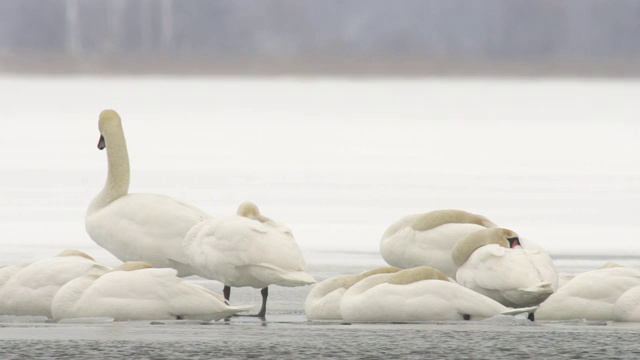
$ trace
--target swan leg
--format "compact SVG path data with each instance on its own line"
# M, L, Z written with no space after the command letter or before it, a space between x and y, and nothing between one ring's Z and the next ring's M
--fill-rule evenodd
M226 286L226 284L223 289L223 293L224 297L228 302L230 298L230 293L231 289L230 286Z
M467 321L469 321L471 318L470 314L463 314L463 319Z
M261 290L262 298L262 306L260 312L256 315L259 317L263 319L265 319L266 311L266 306L268 294L268 287L266 287Z
M528 320L532 321L536 321L535 320L534 312L530 312L528 315Z

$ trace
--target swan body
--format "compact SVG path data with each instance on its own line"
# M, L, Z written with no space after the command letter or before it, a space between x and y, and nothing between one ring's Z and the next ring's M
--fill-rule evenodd
M523 309L511 309L481 294L475 292L449 280L447 276L434 269L424 266L403 270L396 273L372 275L360 281L348 289L343 296L340 307L342 318L347 321L366 321L381 322L404 321L461 320L477 320L491 317L499 314L512 315L519 313L533 311L535 307Z
M143 261L159 268L169 267L177 269L180 277L197 274L189 264L183 250L182 243L185 236L192 227L211 216L195 207L161 194L129 194L130 171L128 154L121 119L114 110L105 110L100 115L99 121L100 139L98 147L102 149L106 147L108 160L108 173L105 187L94 199L87 210L85 220L86 230L92 240L122 261Z
M521 240L513 231L500 228L490 228L473 233L462 239L455 245L452 251L452 259L459 267L456 274L456 278L459 284L493 299L506 306L513 307L537 306L558 289L558 275L551 258L541 249L536 246L525 248L519 244ZM514 244L512 249L510 242Z
M239 207L237 215L214 218L204 221L193 227L186 236L184 244L186 253L191 264L198 269L201 276L222 282L225 286L225 298L229 299L230 287L251 287L263 289L263 306L260 313L264 317L263 311L266 307L266 290L269 285L291 286L301 286L315 283L314 278L306 272L306 264L302 254L289 229L285 226L261 215L255 203L246 202Z
M401 268L410 268L425 265L439 270L449 277L455 279L457 267L451 260L451 250L458 240L476 231L496 226L493 222L482 216L458 210L439 210L421 214L406 216L392 224L383 235L380 244L380 251L383 258L389 265Z
M341 320L340 305L344 293L352 286L359 281L365 278L376 274L385 273L394 273L402 269L391 267L382 267L358 274L352 275L342 275L333 277L325 280L315 285L308 295L305 302L305 313L308 320Z
M580 319L606 321L614 320L614 306L617 300L628 290L640 285L640 270L624 267L610 267L590 271L577 275L545 300L539 307L535 314L537 320L561 320Z
M63 285L53 299L51 308L54 319L59 320L66 318L109 317L116 321L137 320L164 320L177 319L218 320L232 315L238 312L248 310L253 306L231 306L220 296L203 287L177 277L177 270L168 268L158 269L141 262L126 262L121 266L101 275L92 274L79 277Z
M6 315L35 316L42 315L51 318L51 302L58 289L68 282L80 276L88 274L102 274L110 269L96 263L91 257L81 252L73 250L66 250L55 257L41 260L27 265L18 270L0 289L0 314Z

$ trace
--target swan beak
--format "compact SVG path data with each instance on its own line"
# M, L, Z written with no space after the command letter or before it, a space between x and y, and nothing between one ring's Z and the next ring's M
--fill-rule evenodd
M101 135L97 146L99 150L103 150L106 146L104 137Z
M507 238L508 242L509 242L510 248L514 248L521 245L518 237L514 237L510 238Z

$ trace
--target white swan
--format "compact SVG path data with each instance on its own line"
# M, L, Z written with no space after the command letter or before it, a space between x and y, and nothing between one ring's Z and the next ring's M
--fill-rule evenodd
M383 258L389 265L401 268L410 268L423 265L430 266L439 270L448 276L455 279L457 267L451 260L451 250L458 240L473 232L487 228L496 227L494 223L482 216L459 210L438 210L426 213L406 216L392 224L383 234L380 244L380 251Z
M69 281L85 274L102 274L110 269L96 263L89 255L75 250L66 250L55 257L41 260L25 266L13 275L0 289L0 314L9 315L43 315L51 318L51 302L58 289Z
M640 286L635 286L622 294L617 300L614 305L613 312L613 320L623 322L640 322Z
M560 320L581 319L606 321L614 319L614 305L624 292L632 288L640 285L640 270L624 267L610 267L590 271L577 275L554 293L541 304L535 314L536 320Z
M253 306L231 306L220 296L203 287L177 277L177 270L168 268L159 269L142 262L128 262L102 275L85 275L70 281L61 287L53 299L51 307L53 318L57 320L67 318L110 317L116 321L137 320L160 320L179 319L218 320L232 315L238 312L249 310Z
M22 263L24 264L11 265L5 266L1 268L0 269L0 289L17 273L22 269L30 264L28 263Z
M99 116L99 129L101 134L98 149L107 149L108 165L108 173L106 183L102 191L93 199L87 211L85 220L87 233L98 244L123 261L143 261L159 268L171 267L178 270L179 276L187 276L196 274L183 253L182 243L185 236L191 227L210 216L204 212L192 206L163 195L153 194L128 194L130 175L128 154L120 116L114 110L104 110Z
M513 315L520 313L533 311L535 307L524 309L510 309L491 299L453 282L444 274L430 267L422 266L414 268L403 270L396 273L372 275L360 281L348 289L343 296L340 308L342 318L347 321L371 321L380 322L403 321L460 320L475 320L487 318L500 314Z
M264 318L269 285L292 286L300 286L315 283L313 277L306 272L306 265L302 254L289 229L283 225L261 215L255 204L248 202L241 204L236 215L210 219L194 226L185 239L185 251L191 263L204 277L223 282L225 299L229 300L231 287L252 287L262 289L262 307L257 316Z
M325 280L315 285L308 295L305 302L305 313L308 320L341 320L340 305L343 296L347 289L364 278L377 274L384 273L392 273L402 270L394 267L382 267L353 275L342 275L333 277Z
M506 306L513 307L533 306L539 304L552 294L558 287L558 275L552 260L545 252L538 248L522 248L517 234L511 230L500 228L491 228L475 232L458 241L452 250L452 260L458 267L456 279L459 284L493 299Z

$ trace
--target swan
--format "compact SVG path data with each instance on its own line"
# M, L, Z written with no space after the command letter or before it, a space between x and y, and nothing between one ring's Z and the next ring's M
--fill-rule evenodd
M56 321L67 318L108 317L116 321L137 320L164 320L177 319L218 320L239 312L251 309L254 306L231 306L220 296L203 287L179 278L175 269L167 268L153 268L144 262L126 262L120 266L100 275L96 274L85 275L70 281L60 288L53 299L51 306L52 315Z
M93 199L87 210L85 220L86 230L92 240L122 261L143 261L159 268L169 267L178 270L179 277L197 274L189 264L182 247L183 239L191 227L211 216L195 207L164 195L154 194L129 194L130 170L127 148L120 116L114 110L103 110L99 117L100 138L98 148L107 150L108 172L106 183L102 191Z
M383 267L353 275L342 275L333 277L325 280L315 285L308 295L305 302L305 313L308 320L341 320L340 309L341 300L346 290L356 283L365 278L376 274L385 273L392 273L402 270L394 267Z
M439 270L449 277L455 279L457 267L451 260L451 250L457 241L469 234L482 229L496 227L494 223L482 216L459 210L438 210L426 213L406 216L392 224L383 234L380 244L380 251L383 258L389 265L401 268L410 268L423 265L430 266Z
M6 283L17 273L22 269L30 264L28 263L22 263L24 264L11 265L5 266L1 268L0 269L0 287L1 289L4 285Z
M222 282L225 299L229 300L231 287L250 287L262 289L262 306L257 316L263 318L266 313L266 305L269 285L292 286L301 286L315 283L314 278L306 272L306 265L302 254L289 229L285 226L261 215L256 205L250 202L245 202L237 209L237 215L209 219L198 224L190 230L184 241L185 251L191 263L204 277Z
M501 228L490 228L475 232L458 241L452 250L452 259L458 268L456 275L456 281L461 285L491 298L506 306L513 307L521 307L538 305L558 289L558 275L555 267L550 257L538 248L523 248L520 244L521 240L516 233L510 230Z
M65 250L56 256L31 263L18 270L0 289L0 314L7 315L30 315L35 316L42 315L51 318L51 302L55 294L61 286L75 278L87 274L102 274L110 269L97 263L88 254L75 250Z
M369 276L350 287L343 295L340 310L342 318L347 321L371 321L380 322L403 321L460 320L477 320L491 317L499 314L510 315L533 311L535 307L523 309L511 309L483 295L466 288L452 281L444 274L439 271L427 266L422 266L393 273L381 274Z
M632 288L623 293L616 301L613 308L613 320L623 322L640 322L640 285Z
M579 319L609 321L614 319L614 305L624 292L632 288L640 285L640 271L635 269L617 266L588 271L575 276L542 303L534 314L537 320L564 320Z

